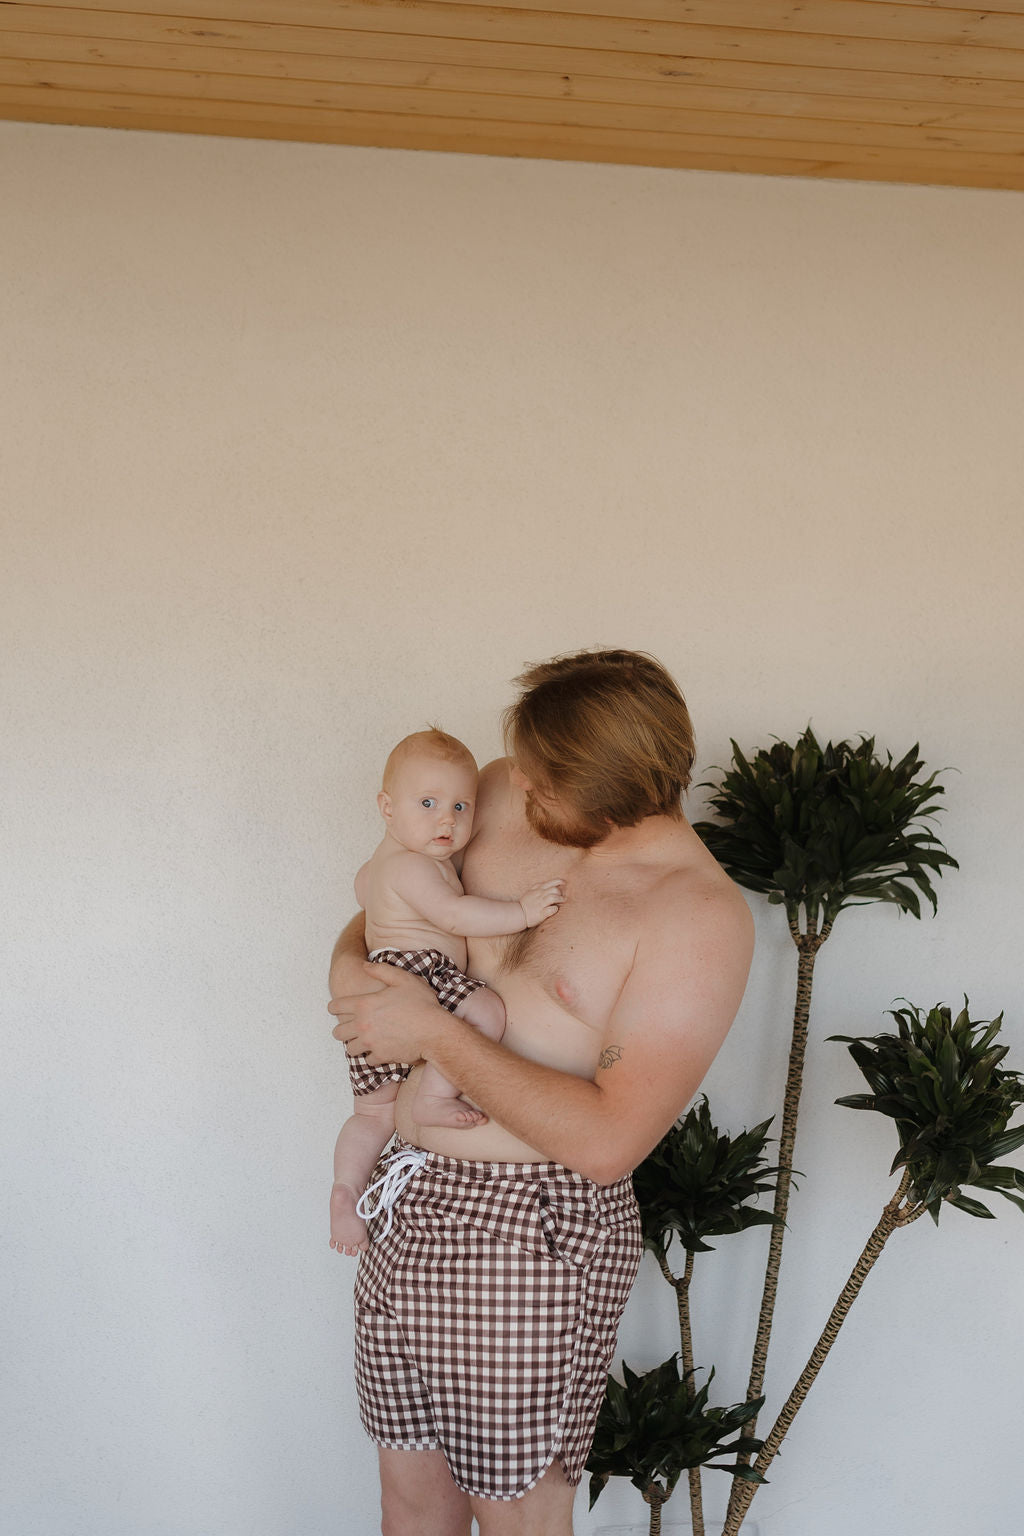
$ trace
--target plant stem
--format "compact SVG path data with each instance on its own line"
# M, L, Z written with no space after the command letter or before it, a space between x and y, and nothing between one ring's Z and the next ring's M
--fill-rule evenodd
M651 1484L643 1495L651 1510L649 1528L649 1536L660 1536L661 1530L661 1510L665 1497L657 1484Z
M775 1308L792 1177L795 1142L804 1068L815 960L819 949L829 936L833 923L826 921L818 932L816 914L807 914L807 932L800 931L798 913L788 911L789 929L798 952L797 987L778 1156L778 1171L773 1209L774 1221L771 1229L763 1290L746 1397L748 1401L761 1396ZM728 1509L731 1513L745 1483L733 1478ZM743 1430L752 1437L756 1432L756 1417ZM749 1454L745 1453L736 1458L742 1465L750 1462Z
M691 1311L689 1295L693 1272L695 1254L687 1249L683 1276L674 1275L663 1252L658 1251L658 1261L664 1276L673 1287L676 1293L681 1345L681 1356L688 1399L692 1402L696 1394ZM700 1467L688 1468L688 1482L691 1513L692 1536L705 1536L702 1500L702 1484Z
M690 1286L693 1274L694 1252L687 1250L683 1277L676 1284L680 1329L682 1360L686 1381L688 1397L692 1402L696 1395L695 1373L690 1302ZM702 1482L700 1466L688 1468L688 1483L691 1514L692 1536L705 1536L702 1497Z
M679 1319L682 1363L686 1378L688 1399L692 1401L696 1394L694 1375L695 1371L693 1348L692 1327L689 1294L694 1264L694 1253L687 1250L683 1276L675 1280Z
M705 1536L705 1530L703 1513L701 1475L699 1466L688 1469L689 1494L690 1498L692 1536Z
M924 1209L923 1205L900 1207L912 1180L909 1171L905 1171L898 1189L884 1210L847 1281L803 1370L781 1411L755 1462L755 1470L763 1475L775 1457L783 1439L815 1380L865 1280L893 1231L917 1218ZM733 1479L735 1498L731 1500L722 1536L735 1536L759 1485Z

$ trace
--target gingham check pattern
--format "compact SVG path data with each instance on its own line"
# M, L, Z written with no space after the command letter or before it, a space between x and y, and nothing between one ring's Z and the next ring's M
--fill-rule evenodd
M578 1484L589 1451L622 1313L643 1251L639 1219L630 1178L603 1188L559 1165L470 1162L430 1154L399 1197L391 1231L360 1257L356 1288L356 1379L363 1425L376 1443L393 1448L441 1448L458 1487L486 1499L511 1500L527 1493L557 1456L570 1483ZM389 1152L408 1147L397 1138Z
M425 978L433 989L441 1006L453 1014L459 1003L486 984L470 977L457 968L447 955L435 950L403 951L386 947L375 951L368 957L371 963L388 964ZM350 1081L354 1096L370 1093L389 1081L401 1081L409 1075L409 1064L389 1063L378 1066L367 1065L365 1055L351 1055L349 1059Z

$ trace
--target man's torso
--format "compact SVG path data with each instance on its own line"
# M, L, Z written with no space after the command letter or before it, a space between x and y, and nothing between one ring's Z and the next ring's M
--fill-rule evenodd
M521 794L499 781L480 808L478 830L467 851L461 879L470 894L504 899L546 878L565 878L568 898L556 916L529 932L505 938L470 941L468 971L493 986L505 1002L507 1022L503 1044L521 1056L591 1080L595 1076L609 1018L632 966L644 912L657 897L658 883L677 872L694 836L685 823L668 823L663 837L646 857L626 863L544 841L525 823ZM482 1127L461 1131L417 1126L411 1115L417 1070L400 1091L395 1113L399 1132L408 1140L444 1155L473 1159L518 1162L543 1159L543 1155L503 1129L493 1118Z

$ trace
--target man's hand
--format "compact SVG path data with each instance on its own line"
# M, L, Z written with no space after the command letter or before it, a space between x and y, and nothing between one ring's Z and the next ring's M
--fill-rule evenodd
M523 910L527 928L533 928L556 913L565 898L565 881L560 878L544 882L530 888L517 899Z
M343 1042L349 1054L366 1054L371 1065L398 1061L411 1063L428 1057L430 1045L453 1021L438 1005L429 984L421 978L392 966L366 964L362 968L367 977L380 984L377 990L366 994L350 994L332 998L328 1009L339 1021L333 1030L334 1037Z

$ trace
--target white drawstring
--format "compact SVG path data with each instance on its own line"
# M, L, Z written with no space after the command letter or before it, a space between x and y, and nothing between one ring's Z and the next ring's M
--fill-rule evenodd
M426 1161L427 1152L421 1149L408 1148L397 1152L388 1160L384 1174L364 1191L357 1202L356 1211L365 1220L369 1221L382 1214L386 1214L386 1224L381 1231L374 1235L379 1238L388 1234L393 1222L393 1209L404 1189ZM371 1198L376 1191L380 1191L375 1204L371 1204Z

